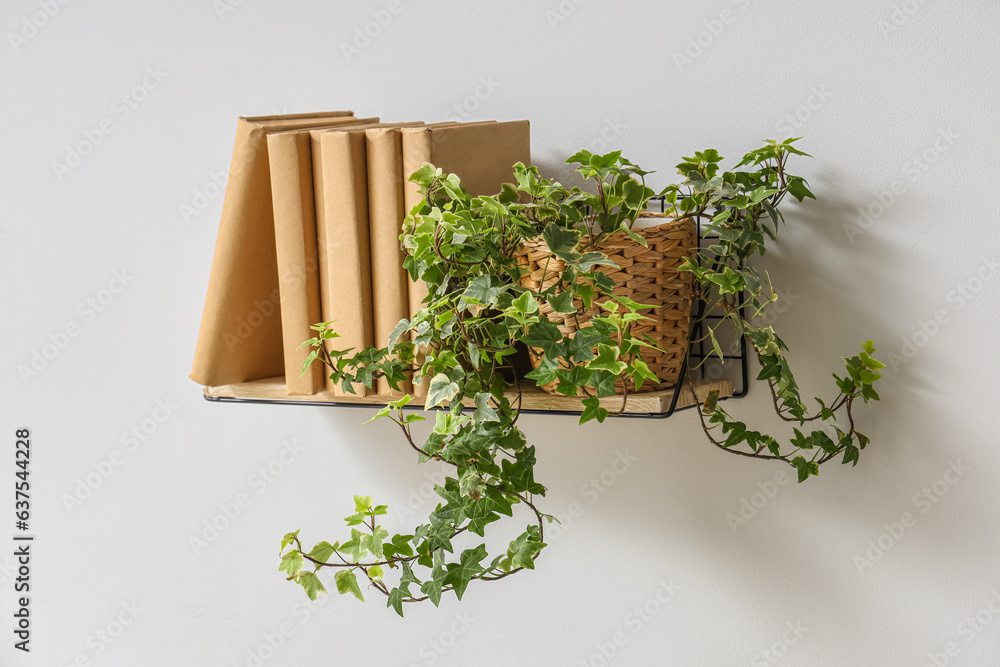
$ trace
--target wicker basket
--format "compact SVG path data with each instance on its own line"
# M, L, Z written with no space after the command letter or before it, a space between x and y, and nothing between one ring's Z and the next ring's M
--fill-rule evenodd
M606 254L618 267L602 266L597 268L610 276L618 285L613 294L627 297L641 304L655 304L654 308L642 312L649 320L636 323L632 331L636 337L647 336L664 351L644 347L640 355L660 381L656 383L644 382L640 392L655 391L676 385L687 352L693 288L692 274L677 270L684 257L694 257L697 244L696 226L693 218L671 219L659 225L634 230L649 243L647 248L632 240L623 231L611 234L598 250ZM540 292L557 282L565 268L564 262L551 254L541 236L524 242L517 256L519 264L529 271L521 277L521 285ZM540 312L556 324L564 335L572 335L577 329L577 320L582 325L601 312L596 306L586 310L577 298L577 312L568 314L555 313L547 303L541 303ZM536 369L541 361L534 350L529 349L532 365ZM618 393L624 392L626 379L621 377L615 382ZM546 392L555 393L556 382L541 386ZM629 393L635 392L632 379L627 378ZM661 214L642 214L646 217L665 217Z

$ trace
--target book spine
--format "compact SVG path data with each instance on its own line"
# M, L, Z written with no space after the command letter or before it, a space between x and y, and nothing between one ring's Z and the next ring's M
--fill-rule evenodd
M425 163L432 162L432 134L430 128L421 128L402 131L402 174L405 216L410 214L423 200L419 185L410 181L409 177ZM408 291L409 317L411 318L423 307L423 303L429 293L426 284L421 280L413 280L408 276ZM426 397L429 380L425 379L418 384L413 384L413 394L417 397ZM416 363L418 368L422 365L424 354L417 354Z
M366 139L364 131L334 131L320 134L324 209L324 233L318 236L320 253L322 320L334 322L333 327L340 336L332 341L334 349L349 350L351 356L374 344L371 280L371 266L366 153ZM363 396L371 393L364 385L356 384L352 387L357 395ZM340 383L332 388L336 396L347 394Z
M326 304L325 297L330 278L330 265L328 253L327 230L327 208L322 155L321 130L310 130L310 139L314 197L314 209L316 221L318 269L320 287L321 321L327 321L326 316L329 310ZM330 369L325 369L324 376L324 389L332 392L334 384L328 377Z
M281 307L281 319L286 389L289 395L314 394L324 388L324 366L317 361L302 373L303 363L311 349L300 347L302 342L316 336L309 327L321 320L315 211L310 136L307 132L270 134L267 138L271 179L275 238Z
M399 128L374 128L366 131L368 176L369 220L375 346L385 347L392 331L402 318L409 318L409 286L408 275L403 266L404 255L400 241L402 222L405 216L404 189L402 158L402 136ZM378 395L398 397L400 392L393 391L385 379L379 378L378 383ZM411 382L402 382L398 385L403 393L413 392Z

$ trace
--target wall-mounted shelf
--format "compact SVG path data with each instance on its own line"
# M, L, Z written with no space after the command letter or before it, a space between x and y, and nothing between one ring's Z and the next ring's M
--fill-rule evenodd
M286 393L286 387L283 376L243 383L205 388L204 395L207 400L218 401L304 405L330 405L366 407L381 405L398 398L398 396L335 396L332 392L324 391L312 395L290 396ZM652 392L629 395L624 416L639 417L668 417L675 393L678 393L674 411L694 406L695 400L690 389L684 386L679 393L673 388ZM550 394L538 388L529 379L522 383L522 411L531 413L579 414L582 410L581 399ZM699 400L703 400L712 389L719 390L721 398L732 397L734 392L733 382L729 380L695 380L693 384ZM601 406L610 411L620 411L622 401L621 397L612 396L601 399ZM418 398L409 404L414 407L421 407L424 399ZM516 391L512 388L508 394L512 401L516 396Z
M690 339L695 342L689 346L689 364L685 364L678 386L662 390L629 395L624 414L616 416L639 418L667 418L677 411L694 407L713 390L719 390L719 400L745 397L748 387L748 350L742 339L733 341L730 354L725 354L722 362L716 357L706 360L711 354L704 339L704 328L707 322L720 320L719 314L707 312L705 302L697 300ZM235 384L204 387L204 398L209 401L266 404L370 407L384 405L399 396L337 396L333 392L323 391L310 395L288 395L284 377L280 376ZM550 394L540 389L531 380L521 379L520 384L522 396L520 409L527 413L579 415L583 409L581 398ZM619 395L601 398L601 406L613 414L621 409L622 399ZM699 220L698 229L699 244L712 241L714 237L703 235ZM686 380L690 366L699 369L691 382L693 393ZM422 408L423 399L415 398L407 408ZM507 394L513 401L518 391L512 386ZM658 203L662 211L666 206L661 199Z

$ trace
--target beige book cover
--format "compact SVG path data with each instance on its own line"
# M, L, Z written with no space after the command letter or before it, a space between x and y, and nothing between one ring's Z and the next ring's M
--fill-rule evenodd
M315 129L310 132L311 138L320 289L321 321L333 321L332 326L340 336L328 343L330 349L350 350L355 354L374 342L370 284L370 250L367 229L367 171L363 149L358 156L357 142L364 146L364 130L383 125L375 121L350 126L360 132L361 140L347 141L325 138L327 134L341 135L344 128L329 128ZM363 242L356 218L361 198L364 198L365 232ZM346 395L342 386L326 377L324 388L338 396ZM364 396L370 392L362 385L354 385L356 395ZM354 171L359 168L364 172L360 183Z
M349 110L328 113L239 118L217 241L191 376L194 381L204 385L214 386L284 375L284 364L280 316L280 293L278 281L271 188L266 136L271 131L296 127L327 127L359 122Z
M408 275L403 266L404 255L399 238L402 231L402 222L405 215L401 128L385 127L366 130L369 212L374 331L376 347L385 347L392 331L400 320L409 317ZM393 391L386 380L378 379L378 395L399 397L400 393ZM410 393L413 387L408 381L399 385L403 393Z
M472 195L496 194L504 182L513 182L513 165L519 162L530 164L530 126L528 120L521 121L431 125L402 129L404 204L407 215L424 200L418 185L409 181L410 176L426 162L447 172L459 175L463 187ZM422 281L410 281L408 299L411 316L420 310L428 291ZM427 380L413 388L416 396L426 396Z
M273 205L274 229L280 298L280 307L286 388L288 395L313 394L325 388L325 366L315 361L304 373L301 366L312 349L301 347L302 342L315 336L310 326L321 321L320 294L310 135L308 131L284 131L267 135Z
M368 192L365 132L325 132L321 137L324 188L327 205L324 240L320 247L321 259L327 266L327 280L321 284L323 321L332 321L340 337L332 342L341 349L352 349L355 354L374 344L371 280L370 243L368 223ZM357 383L353 388L358 395L367 395L369 389ZM332 388L336 396L346 393L340 384Z
M380 123L312 131L314 176L317 214L317 241L319 256L321 307L323 321L334 321L333 327L340 336L330 343L338 349L349 349L356 353L375 344L373 297L371 277L371 245L369 223L369 207L366 130L374 128L412 126L416 123L388 124ZM342 386L327 379L327 389L339 396L346 393ZM357 383L353 388L357 395L367 395L375 392Z

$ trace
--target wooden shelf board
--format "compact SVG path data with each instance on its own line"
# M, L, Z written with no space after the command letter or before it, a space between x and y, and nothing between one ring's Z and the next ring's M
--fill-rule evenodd
M332 392L324 391L310 395L288 395L283 376L241 383L204 388L205 398L212 400L231 400L271 402L357 405L383 405L399 396L335 396ZM582 412L581 398L549 394L525 379L522 383L523 396L522 409L536 411L569 412ZM668 412L675 389L670 389L629 395L626 408L626 414L662 414ZM694 385L699 399L703 399L712 389L719 389L721 399L733 395L733 383L729 380L695 380ZM695 401L689 388L684 386L678 398L677 409L694 405ZM610 411L618 411L621 405L621 397L610 396L601 399L601 406ZM422 404L423 399L415 398L410 405L417 406ZM510 393L512 399L516 392L512 389Z

